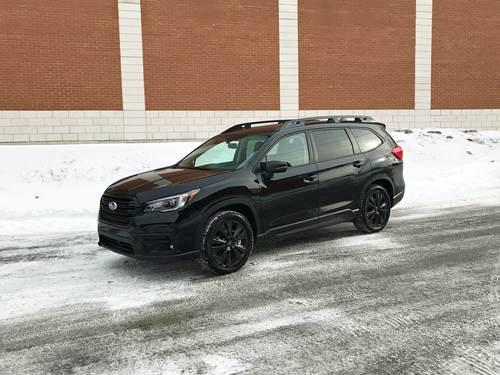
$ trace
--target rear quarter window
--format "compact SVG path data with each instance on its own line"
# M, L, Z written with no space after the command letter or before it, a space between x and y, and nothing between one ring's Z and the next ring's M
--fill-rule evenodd
M343 129L327 129L323 130L312 131L311 133L316 147L318 162L336 159L348 156L353 155L353 149L352 144L345 130Z
M351 128L351 132L352 132L360 148L361 152L367 152L372 150L378 147L383 142L375 133L368 129L362 128Z

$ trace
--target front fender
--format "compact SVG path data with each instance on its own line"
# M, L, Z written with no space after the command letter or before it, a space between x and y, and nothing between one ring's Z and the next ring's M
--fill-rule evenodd
M225 207L229 207L233 205L243 205L252 212L255 220L255 234L259 239L261 232L260 215L253 201L247 197L243 196L234 196L232 197L219 199L206 206L201 212L201 218L196 235L196 239L195 244L197 249L201 249L201 236L205 227L207 221L215 212L223 210Z

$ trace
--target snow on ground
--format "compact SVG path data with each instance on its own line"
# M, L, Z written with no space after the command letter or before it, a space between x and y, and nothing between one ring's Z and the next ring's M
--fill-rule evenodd
M100 196L107 186L119 179L135 173L173 164L197 146L200 142L169 142L162 143L100 144L80 145L10 145L0 146L0 156L2 163L0 170L0 233L7 234L37 233L67 231L95 231ZM410 206L445 204L460 204L481 198L498 200L500 196L500 132L465 132L453 129L414 129L410 131L395 131L391 134L404 150L405 169L404 174L407 186L406 195L401 205Z
M500 212L497 205L436 209L407 207L395 210L387 229L372 235L361 235L351 223L329 227L258 246L246 266L236 273L219 278L202 271L196 262L163 263L132 260L98 248L95 242L95 232L0 236L0 374L103 374L107 375L144 374L190 375L253 374L500 374L499 285ZM425 217L418 215L421 211L435 213Z
M106 188L115 181L132 174L169 165L178 161L190 151L199 145L199 142L174 142L170 143L148 143L72 145L38 145L0 146L0 157L3 162L0 168L0 178L2 182L0 186L0 232L5 234L36 233L64 231L86 231L96 229L100 197Z
M326 373L445 373L448 368L468 369L471 362L492 375L498 367L498 346L489 346L498 325L498 210L481 207L439 208L480 202L500 204L500 132L467 133L450 129L416 129L391 133L404 150L406 195L385 232L360 237L351 225L325 228L255 250L248 265L236 274L215 278L203 272L195 262L168 264L135 261L97 248L96 224L100 197L109 184L128 175L173 164L200 143L193 142L76 145L0 146L0 278L3 287L0 296L0 333L1 373L63 373L145 374Z
M460 130L442 129L420 129L408 134L404 132L392 132L392 136L404 150L404 175L407 187L405 197L401 205L423 205L443 203L455 203L462 204L466 201L484 198L500 199L500 132L496 131L470 132L466 133Z
M56 233L22 236L16 236L14 240L1 240L5 236L0 237L1 268L0 279L8 280L8 285L4 284L0 297L0 306L0 320L33 313L43 309L49 309L54 307L88 303L102 303L112 310L128 309L152 303L159 300L169 302L190 297L184 291L188 278L173 279L166 275L170 288L165 288L158 285L158 275L162 273L161 265L150 268L148 273L139 272L130 264L131 273L122 272L129 264L128 259L116 258L112 252L96 251L96 237L93 233L75 234ZM135 287L139 291L133 298L129 296Z

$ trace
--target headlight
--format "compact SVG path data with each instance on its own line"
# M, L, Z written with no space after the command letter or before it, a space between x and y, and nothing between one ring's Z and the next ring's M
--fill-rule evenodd
M196 196L201 189L197 189L183 194L151 201L146 203L145 212L166 212L176 210L182 208Z

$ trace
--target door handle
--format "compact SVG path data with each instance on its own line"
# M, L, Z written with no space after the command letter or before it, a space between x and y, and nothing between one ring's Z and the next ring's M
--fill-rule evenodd
M316 173L311 175L307 175L309 176L304 177L304 182L309 183L314 182L317 177Z
M358 160L358 161L353 162L353 166L357 168L359 168L363 166L364 164L364 162Z

